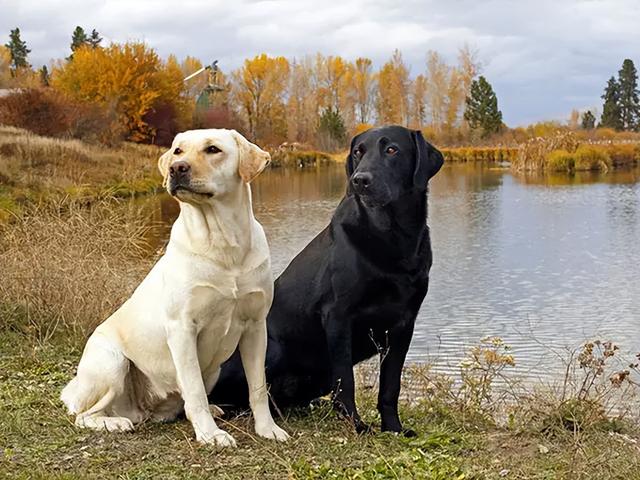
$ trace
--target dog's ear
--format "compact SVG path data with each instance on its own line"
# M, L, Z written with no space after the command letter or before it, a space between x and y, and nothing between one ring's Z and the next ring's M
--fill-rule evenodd
M172 155L172 151L171 149L166 152L159 158L158 165L159 170L163 178L163 187L167 187L168 176L168 172L171 161Z
M230 130L238 147L238 172L242 180L246 183L251 182L270 162L271 158L269 153L263 150L256 145L250 142L243 136L235 130Z
M350 178L353 173L354 173L355 167L352 153L355 144L360 135L357 135L352 138L347 158L346 159L345 165L347 177Z
M426 188L428 180L438 172L444 163L444 159L442 153L425 140L421 130L412 131L412 136L415 144L416 152L415 168L413 178L414 187L421 188Z

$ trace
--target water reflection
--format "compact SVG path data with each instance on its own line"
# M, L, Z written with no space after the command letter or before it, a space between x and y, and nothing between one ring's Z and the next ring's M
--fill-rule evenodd
M508 170L465 165L445 168L433 179L430 195L430 220L434 253L434 264L429 294L420 311L409 358L414 361L437 361L443 370L455 369L464 349L485 335L500 335L513 346L519 370L542 376L552 374L560 365L551 350L578 346L586 339L597 335L615 340L628 352L640 351L640 223L638 219L640 204L640 170L556 177L512 176ZM267 233L272 251L274 272L278 275L287 264L327 223L344 190L346 180L342 165L313 170L271 170L260 176L253 184L254 208ZM165 195L149 201L153 217L169 225L177 213L176 203ZM166 239L166 225L158 234L158 238Z

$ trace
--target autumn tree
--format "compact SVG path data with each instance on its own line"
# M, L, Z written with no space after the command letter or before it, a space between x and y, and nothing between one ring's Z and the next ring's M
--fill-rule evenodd
M11 66L13 75L16 77L20 69L29 69L30 65L27 60L28 54L32 51L27 48L26 42L21 39L20 28L16 28L10 31L10 41L4 46L9 50L11 58Z
M252 139L256 141L277 143L286 137L285 100L286 89L289 72L289 63L285 57L269 57L265 53L245 61L242 67L233 73L232 82L235 96L247 123L248 131Z
M409 71L403 60L399 50L395 50L391 59L383 65L378 74L378 89L377 110L378 122L381 124L395 124L408 125L409 99L409 90L410 86Z
M581 128L585 130L591 130L595 128L595 125L596 119L593 113L589 110L588 110L582 114L581 121Z
M570 113L567 125L571 130L576 130L578 127L580 120L580 112L576 109L572 109L571 113Z
M428 89L428 86L426 78L423 74L419 74L414 80L411 85L410 100L410 126L416 129L420 129L425 125L427 118L426 97Z
M618 101L620 112L620 117L622 129L630 131L637 131L640 127L640 104L638 86L638 75L633 61L629 59L625 59L619 73L618 79L619 93L619 97Z
M0 88L9 88L11 85L13 76L11 68L12 64L12 58L9 49L5 46L0 45Z
M466 99L466 108L464 117L472 129L481 131L481 136L486 137L494 133L499 132L502 126L502 114L498 107L497 97L491 86L484 76L480 76L478 80L474 80L471 85L470 94Z
M372 68L372 63L371 59L359 57L355 61L352 79L350 87L354 105L356 122L360 124L367 124L372 121L372 114L375 103L376 83L376 77Z
M623 128L622 116L619 103L620 99L620 87L613 75L608 81L605 91L601 98L604 100L603 109L599 126L619 130Z
M308 56L300 60L294 60L291 67L288 89L287 112L287 139L294 142L306 143L311 141L315 135L318 124L319 103L318 98L318 81L314 65L316 60Z
M428 87L426 94L426 100L427 108L430 118L430 123L436 132L440 132L447 116L447 96L449 88L449 81L450 71L449 67L438 53L434 51L430 51L427 55L426 80Z
M113 44L106 48L80 48L75 52L73 61L60 66L53 70L51 83L54 87L80 101L93 103L114 110L118 117L118 122L126 133L127 138L133 141L151 141L157 133L144 118L154 107L165 104L171 104L179 108L182 90L182 73L177 65L164 65L154 50L142 43L135 43Z

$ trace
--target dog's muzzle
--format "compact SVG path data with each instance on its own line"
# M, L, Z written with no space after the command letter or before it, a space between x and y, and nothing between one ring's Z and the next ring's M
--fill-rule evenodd
M191 179L191 166L185 161L179 161L172 164L169 169L169 190L171 195L175 195L178 190L182 188L188 190Z
M358 172L353 175L351 179L351 183L355 192L359 195L365 195L370 193L370 189L373 182L373 177L371 173L367 172Z

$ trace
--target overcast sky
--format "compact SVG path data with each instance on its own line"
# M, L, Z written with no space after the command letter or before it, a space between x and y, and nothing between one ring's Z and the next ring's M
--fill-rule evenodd
M503 0L471 1L327 0L323 1L297 0L250 1L246 0L181 0L177 1L115 0L0 0L0 33L4 44L11 28L19 27L31 51L30 62L37 67L68 55L71 33L77 24L89 31L94 27L109 41L143 40L165 57L171 53L196 56L206 62L218 59L223 70L228 71L240 65L244 58L261 53L297 57L316 52L353 59L359 56L371 57L378 66L398 47L415 75L424 71L427 50L436 50L451 62L455 61L457 49L465 43L478 50L483 66L483 73L494 86L507 125L514 126L544 119L565 119L572 109L601 108L600 96L607 79L619 69L624 58L632 58L640 68L640 0L539 0L533 1Z

